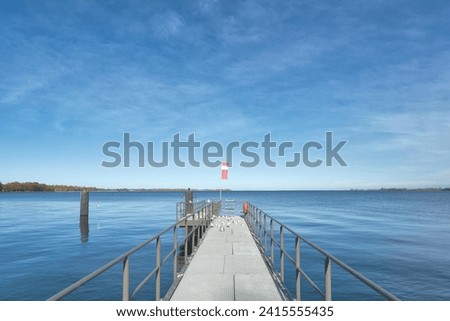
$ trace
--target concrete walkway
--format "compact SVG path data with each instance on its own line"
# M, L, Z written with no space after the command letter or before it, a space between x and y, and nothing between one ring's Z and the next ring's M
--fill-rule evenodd
M275 284L269 271L252 237L245 220L237 215L230 217L218 217L212 222L213 227L209 229L204 239L189 265L170 300L175 301L279 301L284 299Z

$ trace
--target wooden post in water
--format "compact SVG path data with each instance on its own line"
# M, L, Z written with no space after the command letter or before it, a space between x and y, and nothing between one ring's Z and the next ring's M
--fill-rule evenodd
M80 227L81 243L82 241L84 243L88 241L89 231L89 225L88 221L89 215L89 192L87 191L81 191L80 194Z
M80 217L89 215L89 192L87 191L81 191L80 194Z
M186 192L185 190L185 215L190 214L192 214L194 209L193 199L194 197L193 192L192 192L189 187Z

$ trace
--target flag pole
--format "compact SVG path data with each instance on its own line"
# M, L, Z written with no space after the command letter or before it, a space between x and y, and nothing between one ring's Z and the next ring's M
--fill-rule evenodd
M222 162L221 165L221 180L225 180L228 179L228 162ZM222 201L222 184L221 182L219 193L220 201Z

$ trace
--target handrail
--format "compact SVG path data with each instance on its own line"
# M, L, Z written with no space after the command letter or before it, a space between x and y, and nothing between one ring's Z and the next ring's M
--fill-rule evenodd
M172 225L124 253L61 291L47 299L49 301L55 301L60 300L118 264L122 262L122 300L127 301L134 297L152 277L156 278L155 296L157 301L161 299L161 270L164 264L172 257L173 259L173 283L177 281L177 274L178 268L177 255L181 246L185 246L184 252L185 262L187 262L188 256L188 251L187 247L190 242L191 246L191 253L201 237L203 236L205 231L208 227L207 223L212 217L217 209L220 205L220 200L218 203L206 201L194 203L194 211L185 215L179 219ZM129 287L130 269L129 258L137 252L155 241L156 259L155 268L141 281L131 295L129 293ZM170 231L173 231L173 247L165 257L161 259L162 237ZM183 240L179 243L177 229L183 225L186 227ZM188 234L187 222L191 220L197 222ZM177 214L179 205L177 203Z
M176 208L176 219L179 220L183 218L187 215L194 214L192 213L197 213L204 207L208 204L208 201L204 200L202 201L201 201L189 204L191 206L186 206L186 202L181 202L177 203ZM214 205L215 204L211 205L214 206Z
M303 237L295 231L248 202L248 212L246 217L253 234L258 241L260 246L268 258L268 262L275 271L274 252L275 245L280 250L279 261L280 270L278 274L281 280L285 285L285 258L289 258L287 261L295 265L295 283L296 293L294 297L299 301L301 298L301 289L300 282L301 276L305 278L318 293L326 300L332 300L331 276L331 264L334 263L367 286L375 291L387 300L399 301L400 299L343 262L318 246ZM323 292L317 284L301 269L300 252L300 240L325 257L324 263L325 267L324 275L325 283L325 291ZM290 233L295 239L295 259L285 250L284 241L286 231ZM279 226L279 241L276 240L274 234L274 222ZM270 249L267 246L267 237L270 237ZM267 220L270 220L269 231L267 229ZM270 250L270 256L266 253Z

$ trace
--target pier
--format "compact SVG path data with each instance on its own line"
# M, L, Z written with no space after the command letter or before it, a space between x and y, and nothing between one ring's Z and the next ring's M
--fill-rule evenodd
M275 282L271 272L265 262L252 236L245 220L239 216L225 216L215 218L212 222L207 234L190 262L173 294L168 298L172 301L263 301L278 301L286 299ZM258 285L257 290L254 285Z
M386 300L399 300L397 297L335 257L252 204L228 200L224 210L221 201L209 200L194 202L189 190L184 201L176 204L176 222L162 231L49 298L48 300L61 300L69 296L73 292L114 267L121 266L121 280L111 280L112 284L121 283L122 301L134 300L144 287L152 287L154 295L147 299L155 300L186 301L256 301L311 300L303 297L302 282L306 282L323 300L332 300L332 266L339 268ZM147 259L142 263L149 272L143 279L130 281L131 271L134 265L130 265L131 258L144 249L150 250L154 260L152 264ZM305 258L305 253L314 253L323 260L321 280L316 280L302 268L305 261L311 260L307 254ZM172 276L172 284L166 289L162 289L162 273ZM301 247L308 250L301 252ZM245 204L241 211L241 204Z

